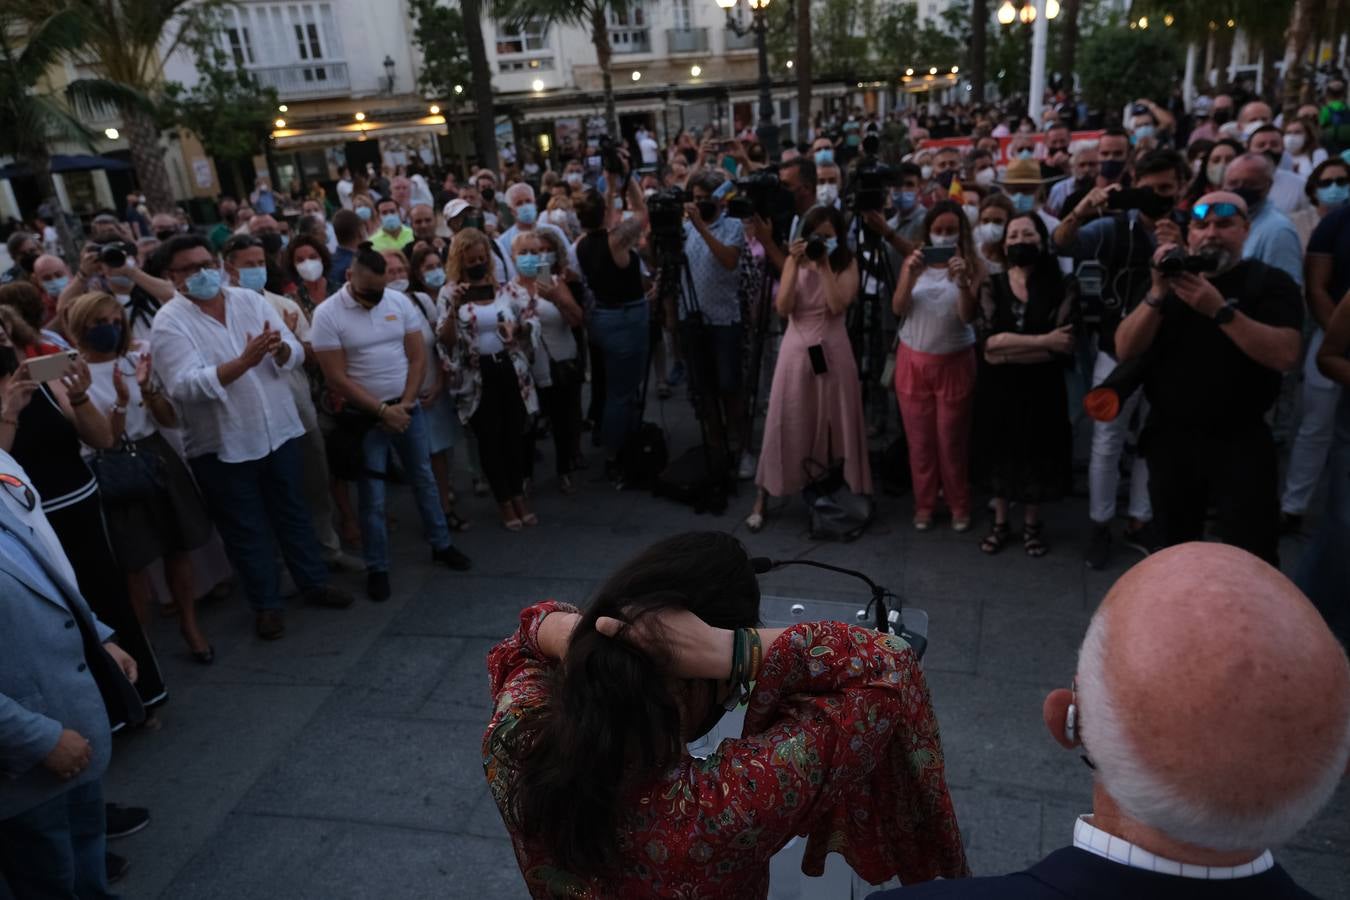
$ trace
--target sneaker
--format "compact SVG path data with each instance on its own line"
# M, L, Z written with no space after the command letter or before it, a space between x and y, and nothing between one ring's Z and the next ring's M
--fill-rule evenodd
M106 834L107 839L117 839L132 835L144 829L149 825L150 819L149 811L145 808L126 806L114 803L106 803L105 808Z
M388 573L384 571L372 571L367 574L367 586L366 591L370 600L377 603L387 602L391 595L390 581Z
M1146 557L1161 549L1161 543L1151 520L1136 528L1125 528L1122 534L1122 543L1139 552Z
M1112 538L1110 526L1106 524L1096 524L1085 556L1085 564L1095 570L1102 570L1110 559Z
M472 568L471 560L455 547L451 545L443 549L433 551L432 558L434 562L442 563L457 571L466 571Z
M745 451L741 456L738 468L738 476L739 480L745 481L753 479L757 472L757 457L749 451Z
M105 852L105 861L106 879L109 885L119 882L126 875L129 869L129 863L127 859L119 855L109 852Z
M354 601L353 595L346 591L327 585L307 590L304 595L304 602L309 605L331 608L345 608L351 606Z
M284 634L284 615L281 609L267 609L258 611L256 615L255 626L257 635L264 640L273 640L280 639Z
M365 571L365 565L364 561L342 550L338 551L327 557L325 561L330 571L337 573L357 573Z

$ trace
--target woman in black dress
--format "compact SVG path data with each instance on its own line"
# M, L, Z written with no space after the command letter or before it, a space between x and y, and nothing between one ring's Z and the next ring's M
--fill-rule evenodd
M108 421L86 395L91 381L89 369L81 359L65 378L34 386L6 334L0 337L0 448L9 452L27 472L42 500L42 507L71 564L78 587L94 613L115 632L118 645L135 659L140 673L135 685L147 709L163 702L168 697L155 655L132 607L123 575L111 552L95 478L81 455L81 441L96 449L109 449L116 443Z
M981 409L985 419L981 430L988 438L988 475L994 494L995 521L980 547L987 555L999 552L1009 538L1008 507L1011 500L1025 504L1023 543L1028 556L1042 557L1049 549L1043 538L1038 505L1061 497L1070 489L1072 441L1064 373L1073 352L1077 300L1051 251L1048 232L1041 218L1034 213L1015 217L1007 223L1003 243L1008 269L986 281L981 300L980 329L985 361Z

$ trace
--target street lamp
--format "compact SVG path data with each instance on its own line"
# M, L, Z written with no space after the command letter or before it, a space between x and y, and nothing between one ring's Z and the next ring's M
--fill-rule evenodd
M756 129L757 136L768 160L776 159L779 149L778 127L775 123L769 73L766 37L768 25L766 13L770 0L745 0L752 12L752 22L749 28L743 27L732 14L740 0L716 0L717 5L725 11L727 27L740 38L752 32L755 36L758 59L758 78L760 117ZM801 111L802 116L809 116L809 110Z
M1048 34L1048 21L1057 17L1060 11L1059 0L1019 0L1018 6L1014 6L1012 0L1006 0L997 12L997 19L1002 25L1010 26L1017 20L1032 27L1031 61L1028 96L1028 115L1035 121L1039 121L1043 104ZM1135 27L1132 21L1130 28Z

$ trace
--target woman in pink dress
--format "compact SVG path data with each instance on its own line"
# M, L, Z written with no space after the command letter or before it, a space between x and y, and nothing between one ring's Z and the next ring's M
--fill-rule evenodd
M811 479L808 467L815 471L842 458L846 483L855 494L870 495L872 491L866 431L857 367L845 326L845 312L856 296L859 276L854 256L840 239L846 229L842 214L832 207L815 207L804 216L800 238L790 246L775 304L778 313L790 321L781 344L774 373L757 474L758 493L746 526L754 533L763 527L766 496L780 497L801 492Z

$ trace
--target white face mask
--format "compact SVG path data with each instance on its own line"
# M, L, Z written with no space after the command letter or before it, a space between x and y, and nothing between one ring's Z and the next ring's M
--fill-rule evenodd
M817 203L824 206L828 206L833 205L838 198L839 192L839 187L835 184L819 184L816 189L816 195Z
M1304 135L1300 133L1291 133L1284 135L1283 140L1286 151L1293 155L1297 155L1302 151L1305 141Z
M995 181L996 175L996 170L992 167L987 167L976 171L974 178L976 184L983 186L991 185Z
M974 236L977 243L981 245L1001 241L1004 233L1005 228L1004 224L996 222L986 222L976 226L974 230Z
M948 235L931 234L929 239L932 246L937 247L953 247L957 245L959 236L954 234Z
M387 288L401 293L406 292L409 286L409 279L405 278L389 280L386 285Z
M965 204L963 208L969 222L973 225L978 221L979 213L979 206L971 204Z
M305 281L313 281L317 280L323 276L323 264L321 260L317 259L309 259L296 263L295 267L298 275Z
M933 170L931 165L926 164L921 167L921 177L926 180L932 177Z

